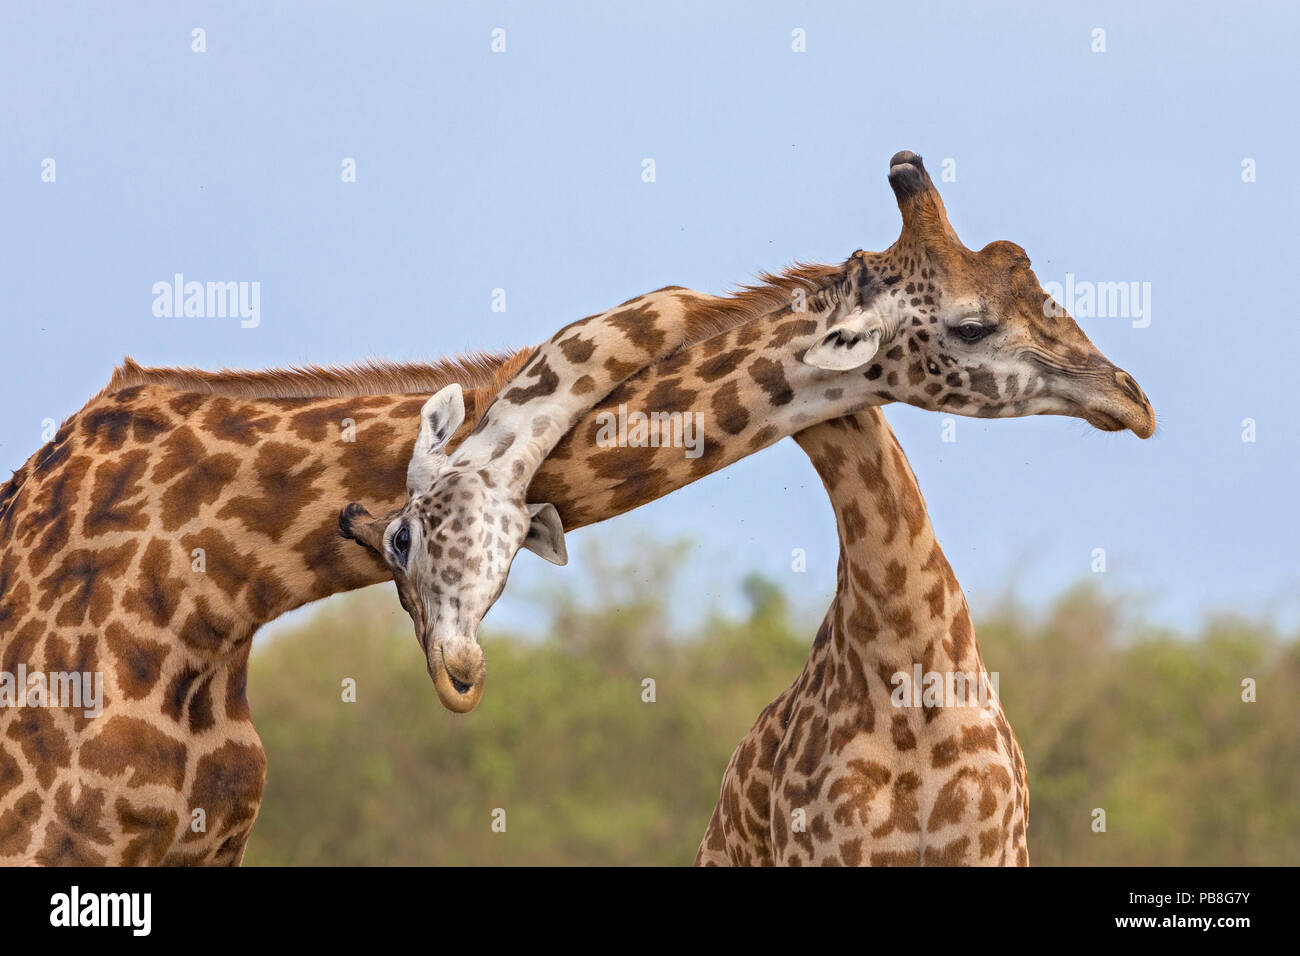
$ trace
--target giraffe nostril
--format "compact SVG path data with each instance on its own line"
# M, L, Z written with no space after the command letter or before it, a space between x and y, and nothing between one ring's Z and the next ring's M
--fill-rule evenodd
M481 681L482 671L482 651L475 642L457 642L443 645L441 668L451 688L456 694L464 696L472 692Z
M457 693L464 694L468 693L472 686L471 684L461 681L448 671L448 675L450 682Z
M1134 401L1145 404L1147 403L1147 399L1141 389L1133 378L1126 372L1118 370L1115 377L1118 386L1125 395Z

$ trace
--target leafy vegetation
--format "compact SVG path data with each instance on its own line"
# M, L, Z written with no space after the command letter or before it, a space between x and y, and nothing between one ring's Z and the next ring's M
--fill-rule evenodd
M817 622L795 621L780 587L757 577L744 582L750 609L742 620L713 614L688 636L669 636L673 550L641 547L634 572L612 565L602 580L628 582L593 603L564 590L542 598L546 631L539 640L490 632L484 639L489 661L488 690L479 709L464 718L450 715L437 702L407 619L387 586L333 599L308 621L273 638L254 652L250 695L270 764L265 802L246 857L246 864L666 864L689 864L712 810L727 759L760 710L798 675ZM1213 620L1192 636L1158 632L1123 622L1116 603L1082 587L1062 596L1047 614L1035 617L1010 602L976 624L986 663L1000 674L1002 700L1025 751L1031 782L1031 861L1036 864L1295 864L1300 861L1300 753L1296 703L1300 698L1300 644L1260 622ZM1258 702L1242 702L1242 680L1258 682ZM1092 832L1094 808L1106 810L1106 833ZM642 702L644 678L655 679L656 702ZM341 701L346 678L356 681L356 703ZM504 809L506 832L493 832L493 813Z

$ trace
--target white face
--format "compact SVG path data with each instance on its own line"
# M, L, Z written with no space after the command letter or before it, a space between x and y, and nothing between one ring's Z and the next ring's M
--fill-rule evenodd
M451 710L464 713L476 706L482 693L486 665L477 639L478 625L502 593L515 555L524 547L560 565L568 559L558 514L550 504L525 504L523 491L505 478L511 463L504 459L481 466L471 463L469 453L449 458L442 449L463 420L464 410L457 385L431 398L423 410L419 436L408 471L408 502L384 531L382 552L396 583L401 602L411 616L440 699Z
M409 501L384 534L384 555L397 586L400 600L411 616L428 662L429 671L444 704L459 712L473 708L483 683L485 665L477 637L478 625L502 592L514 557L528 533L529 515L524 503L495 495L476 472L452 470L441 475L434 489Z

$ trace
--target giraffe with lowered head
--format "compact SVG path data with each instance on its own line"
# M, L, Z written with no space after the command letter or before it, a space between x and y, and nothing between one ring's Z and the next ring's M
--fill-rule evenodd
M797 283L794 296L779 281L756 293L754 313L737 326L689 349L699 376L743 362L761 391L756 402L720 410L718 424L724 432L769 406L793 403L806 425L851 410L895 401L982 417L1046 414L1076 414L1106 430L1130 427L1145 437L1155 428L1149 404L1132 378L1104 359L1070 317L1043 293L1020 247L997 241L976 254L960 244L920 157L906 151L892 157L889 176L904 220L901 238L885 253L856 252L840 267L810 267L786 276ZM426 657L439 699L456 713L473 710L482 696L486 667L477 638L478 624L502 591L515 553L525 545L554 560L563 554L563 527L551 505L524 501L538 467L565 431L635 367L657 361L692 336L682 323L708 324L717 307L687 290L669 288L567 326L546 343L490 406L471 437L450 456L443 448L464 417L454 385L429 399L410 464L407 506L375 521L358 501L348 504L340 516L342 532L372 546L387 561Z

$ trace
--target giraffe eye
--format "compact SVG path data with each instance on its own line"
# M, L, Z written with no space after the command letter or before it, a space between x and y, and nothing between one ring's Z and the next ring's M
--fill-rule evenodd
M981 320L966 320L952 329L955 335L963 341L969 343L973 343L985 337L992 331L992 327L985 325Z
M393 550L401 565L405 567L409 553L410 543L410 534L409 527L404 524L393 534L392 543Z

